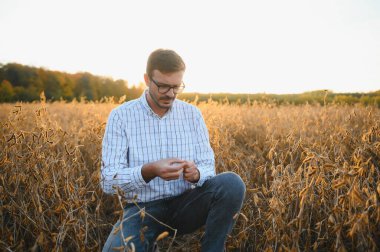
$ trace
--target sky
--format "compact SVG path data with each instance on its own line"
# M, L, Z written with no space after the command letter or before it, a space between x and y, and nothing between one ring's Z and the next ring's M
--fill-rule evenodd
M85 71L98 75L127 80L130 86L142 82L149 53L158 48L173 49L183 57L187 67L184 80L187 92L274 93L298 93L314 90L327 89L336 92L368 92L380 89L380 0L245 0L202 0L183 1L173 0L103 0L0 0L0 64L13 62L72 73Z

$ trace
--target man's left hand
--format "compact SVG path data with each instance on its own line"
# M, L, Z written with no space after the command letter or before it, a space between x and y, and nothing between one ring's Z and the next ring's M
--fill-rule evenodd
M183 174L183 178L187 181L193 183L194 183L198 182L200 178L200 174L199 171L194 162L190 161L186 161L186 163L184 167Z

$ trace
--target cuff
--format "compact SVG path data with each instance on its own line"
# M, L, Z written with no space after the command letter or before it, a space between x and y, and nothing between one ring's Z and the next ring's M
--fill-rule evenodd
M141 173L142 165L134 167L131 168L128 168L129 172L129 174L124 174L120 177L122 178L121 181L128 181L128 182L131 186L134 189L138 189L142 187L147 185L147 184L143 178Z
M205 171L208 171L208 169L200 168L199 166L198 170L200 175L200 177L197 183L194 183L194 185L198 186L196 187L201 187L206 181L214 176L214 173L211 174Z

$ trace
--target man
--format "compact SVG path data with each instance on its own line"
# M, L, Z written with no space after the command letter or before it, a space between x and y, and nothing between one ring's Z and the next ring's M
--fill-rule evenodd
M205 233L201 242L202 251L223 251L227 235L231 232L235 220L234 216L240 211L245 193L245 185L239 176L231 172L215 175L214 154L209 142L208 132L199 108L176 99L177 94L181 92L185 86L182 81L185 69L185 65L181 57L175 52L171 50L157 49L149 57L144 77L147 89L139 99L126 102L111 111L103 140L102 151L101 184L105 193L115 193L115 188L120 187L129 203L124 208L123 221L116 223L104 246L103 251L111 251L115 247L134 248L138 251L152 251L157 236L166 231L171 231L168 226L177 230L178 235L191 233L205 225ZM143 208L146 214L140 214Z

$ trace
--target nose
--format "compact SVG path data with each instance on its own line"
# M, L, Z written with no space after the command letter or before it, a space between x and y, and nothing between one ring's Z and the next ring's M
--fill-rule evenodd
M175 88L170 88L168 92L167 93L168 96L173 97L175 96L174 89Z

